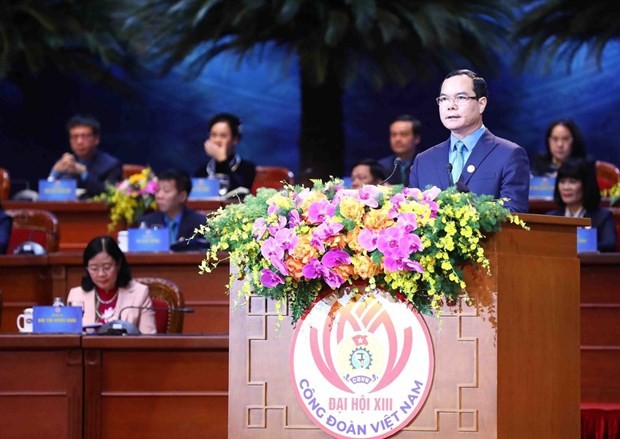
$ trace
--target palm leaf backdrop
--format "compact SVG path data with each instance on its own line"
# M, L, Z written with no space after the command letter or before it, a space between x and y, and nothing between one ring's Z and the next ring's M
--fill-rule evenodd
M64 0L12 0L0 2L0 79L8 77L19 81L24 73L35 75L44 70L50 69L69 74L81 75L93 81L102 82L117 89L127 91L127 83L111 73L110 66L117 66L133 72L141 71L129 55L115 33L109 18L110 5L107 0L92 1Z
M545 61L545 66L548 70L558 59L567 62L569 66L581 48L588 48L588 53L600 65L602 54L607 43L620 37L620 10L615 3L604 0L590 0L585 2L576 0L552 0L542 1L538 0L524 5L524 13L516 25L514 36L523 42L523 48L520 54L520 62L540 57Z
M275 44L286 49L290 55L290 62L299 63L301 94L300 167L303 180L342 174L344 166L344 147L342 97L345 87L359 75L377 86L391 80L402 85L414 80L435 79L449 70L469 64L487 71L499 62L506 45L506 29L511 18L511 6L509 2L436 0L432 1L346 0L119 0L116 15L123 23L124 36L130 40L136 52L159 63L163 73L187 61L194 74L199 74L208 62L223 52L238 54L240 59L268 44Z

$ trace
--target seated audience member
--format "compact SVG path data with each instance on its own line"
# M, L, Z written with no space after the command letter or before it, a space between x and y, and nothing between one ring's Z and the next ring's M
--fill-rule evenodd
M136 326L142 334L156 334L155 311L146 308L152 307L152 303L147 286L132 280L131 273L124 254L120 249L114 239L109 236L100 236L91 240L86 247L83 254L83 262L86 271L80 287L71 288L66 302L74 304L82 303L83 309L83 325L99 323L105 324L113 320L124 320Z
M206 216L187 207L186 203L192 188L192 182L187 173L176 169L170 169L158 174L158 186L155 196L157 211L143 215L137 222L150 227L157 225L164 225L170 230L170 241L172 250L184 251L208 248L208 243L203 239L195 238L188 241L193 235L196 228L205 223Z
M387 183L408 185L410 170L417 151L417 146L420 142L421 121L409 115L405 114L397 117L391 124L389 129L390 145L393 154L385 157L379 160L379 164L383 167L384 175L389 176ZM400 158L400 163L395 170L395 159Z
M229 177L229 191L240 187L251 188L256 174L256 167L254 163L243 159L235 151L236 146L241 139L241 121L237 116L227 113L220 113L211 118L209 122L209 137L204 143L205 152L211 159L194 172L194 177L216 177L218 173Z
M352 170L351 177L351 184L352 188L357 189L361 188L364 184L374 185L381 184L385 178L383 167L376 160L370 159L366 159L355 164Z
M0 205L0 254L5 254L7 249L11 234L12 228L12 217L5 212Z
M106 182L114 184L122 179L122 164L118 159L107 153L98 149L100 138L100 124L93 116L77 114L70 119L67 125L72 153L66 152L54 165L50 174L50 178L57 179L72 178L77 180L77 187L86 190L82 198L88 198L104 192Z
M558 170L556 180L554 198L560 208L549 212L550 215L573 217L585 217L591 219L591 225L597 229L597 249L602 252L611 252L616 250L616 228L613 213L608 209L599 207L601 196L594 172L591 163L583 159L570 159L565 160Z
M561 119L551 123L546 132L546 150L535 155L532 162L532 175L537 176L555 176L559 167L568 158L586 158L585 144L581 133L575 122L569 119Z

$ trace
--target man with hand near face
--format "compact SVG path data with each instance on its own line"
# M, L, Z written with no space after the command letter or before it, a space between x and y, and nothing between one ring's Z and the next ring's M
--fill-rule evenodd
M204 249L208 247L208 243L199 237L189 240L194 234L194 230L205 223L206 216L185 206L192 188L192 182L187 173L177 169L170 169L158 174L158 186L155 196L157 211L144 215L138 220L138 224L149 227L158 226L163 226L169 229L171 249L175 251L187 251Z
M204 149L209 159L207 163L200 166L192 176L200 178L204 177L227 178L228 182L228 191L241 187L251 189L256 175L256 167L254 163L241 158L235 149L241 138L241 120L236 116L229 113L218 113L209 120L209 136L204 143Z
M49 177L51 179L64 179L71 178L77 180L77 187L85 190L81 198L90 198L103 192L105 188L105 183L115 184L122 179L122 164L118 159L107 153L98 149L100 138L100 123L92 116L79 114L72 117L67 124L67 128L72 152L64 153L60 159L54 164Z
M496 199L507 198L505 205L511 212L527 212L529 205L528 199L529 195L530 167L526 151L519 145L494 135L484 126L482 115L487 105L488 93L486 81L471 70L463 69L450 72L443 81L440 94L437 100L441 120L444 126L450 130L451 134L449 139L416 156L411 170L409 186L423 189L430 184L445 189L455 184L459 190L472 192L479 195L486 194L491 195Z

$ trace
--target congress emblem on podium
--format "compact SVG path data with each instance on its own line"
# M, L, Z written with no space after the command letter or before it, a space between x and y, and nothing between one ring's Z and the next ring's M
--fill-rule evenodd
M363 287L344 287L340 291L326 293L298 323L292 339L290 368L295 394L304 411L316 425L331 436L337 438L385 438L393 435L410 423L421 409L431 387L434 368L434 359L430 334L425 322L415 309L381 289L365 292Z

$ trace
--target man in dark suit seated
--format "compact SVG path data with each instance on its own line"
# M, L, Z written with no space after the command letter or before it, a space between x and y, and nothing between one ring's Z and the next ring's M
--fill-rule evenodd
M0 254L5 254L8 246L12 229L12 217L9 215L0 207Z
M76 179L78 188L84 189L84 193L79 198L89 198L104 192L106 182L114 184L122 179L122 164L118 159L107 153L98 149L100 138L100 123L92 116L79 114L72 117L67 124L72 153L67 152L55 163L49 177L53 179L62 179L69 178Z
M414 161L410 176L409 186L423 189L429 185L434 185L443 190L455 184L460 191L470 191L479 195L486 194L498 198L509 198L505 205L511 212L527 212L529 207L529 192L530 172L529 161L526 151L519 145L494 135L483 125L482 115L487 105L488 93L486 81L471 70L462 69L449 73L443 81L440 94L437 100L441 121L451 132L450 138L417 155Z
M155 195L158 211L141 216L137 222L148 227L161 226L167 227L170 233L171 251L188 251L204 249L208 247L207 241L199 237L189 240L193 235L196 228L205 223L205 215L187 207L186 203L192 188L192 183L188 174L178 169L170 169L158 174L158 188Z
M399 115L391 124L389 129L390 143L390 147L394 153L379 160L379 164L383 167L383 172L385 176L389 176L387 183L408 185L410 169L417 151L417 147L421 139L420 133L421 129L421 122L409 114ZM395 164L396 157L400 159L400 162Z

